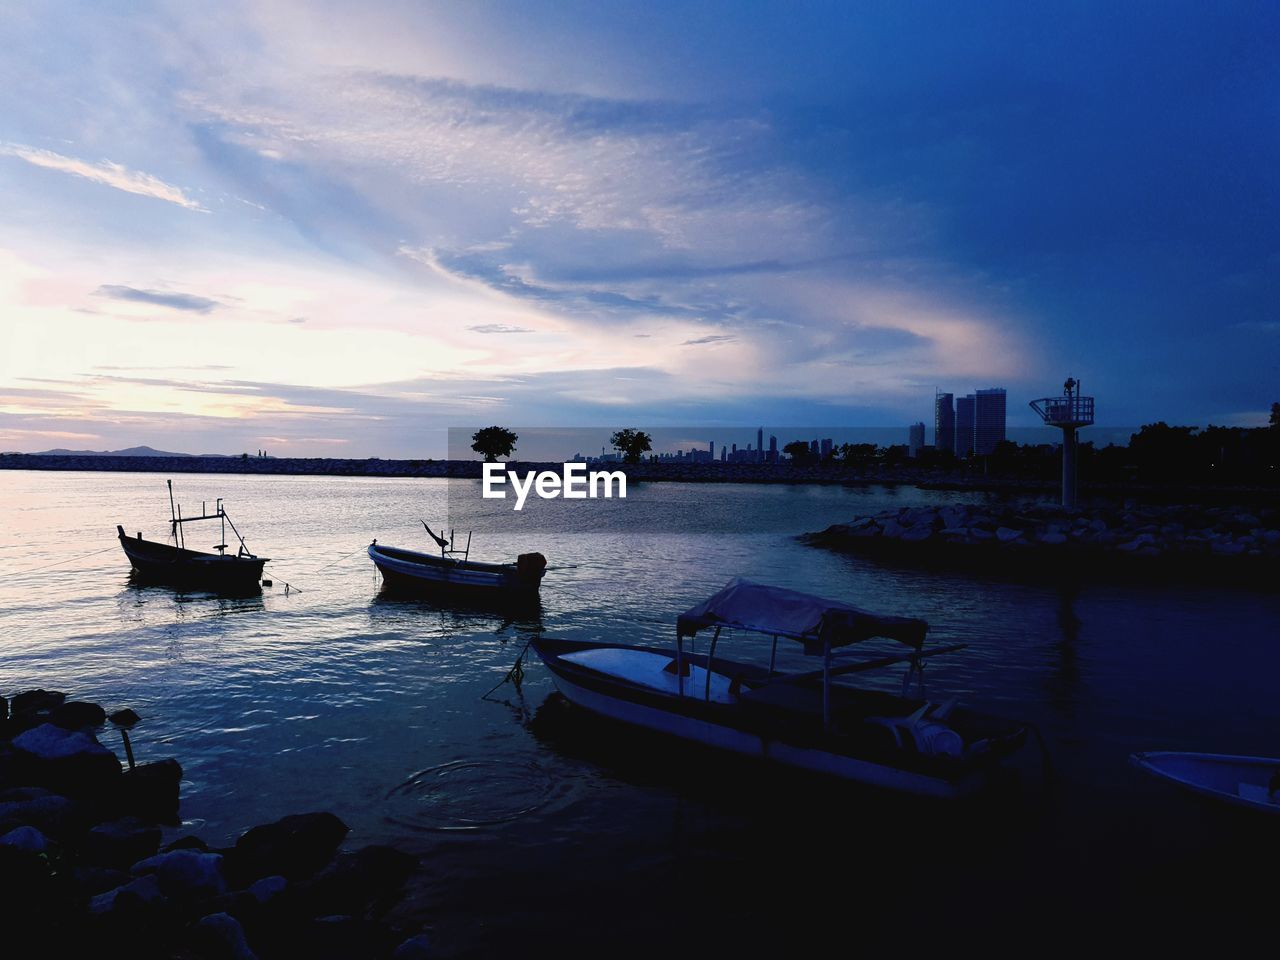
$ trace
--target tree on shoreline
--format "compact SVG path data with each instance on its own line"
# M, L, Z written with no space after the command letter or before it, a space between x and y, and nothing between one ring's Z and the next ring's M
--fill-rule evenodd
M643 453L650 451L652 439L648 433L630 428L625 428L612 434L610 444L623 455L625 462L630 463L638 463Z
M510 456L514 451L518 436L512 431L495 425L478 430L473 436L472 450L483 455L486 462L495 462L498 457Z
M783 448L783 452L789 456L793 464L800 465L807 464L812 458L810 445L801 439L787 443Z

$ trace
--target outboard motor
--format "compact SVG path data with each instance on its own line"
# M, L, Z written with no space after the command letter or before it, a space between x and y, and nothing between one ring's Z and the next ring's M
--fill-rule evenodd
M519 555L516 560L516 568L518 576L522 579L530 582L535 585L539 583L545 572L547 564L546 558L541 553L534 552Z

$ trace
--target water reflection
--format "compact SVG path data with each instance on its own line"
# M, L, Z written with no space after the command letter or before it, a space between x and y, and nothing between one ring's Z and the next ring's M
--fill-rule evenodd
M512 604L470 601L446 602L382 590L369 603L369 622L383 630L399 627L427 628L433 633L444 636L469 633L485 630L500 638L504 644L514 636L540 632L543 628L543 609L539 599Z

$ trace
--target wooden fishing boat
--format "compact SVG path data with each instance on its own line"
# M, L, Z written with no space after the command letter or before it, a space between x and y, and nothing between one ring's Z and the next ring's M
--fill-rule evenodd
M546 558L540 553L520 554L514 562L501 563L474 561L469 558L471 538L469 533L465 548L453 549L454 537L436 536L428 526L427 531L441 549L438 555L381 545L375 539L368 549L368 555L380 572L387 587L394 590L460 596L466 599L516 599L536 597L546 569Z
M228 515L221 499L216 500L215 511L210 514L203 503L200 516L182 517L181 508L173 503L172 482L168 481L171 509L171 528L172 544L145 540L139 532L133 538L127 535L122 525L117 525L118 538L137 579L147 582L166 584L193 589L226 592L258 589L264 565L270 559L253 555ZM217 519L221 526L220 543L211 547L215 552L203 552L186 548L184 527L187 523ZM226 530L229 525L239 542L236 554L227 554Z
M1135 766L1191 792L1236 806L1273 814L1280 814L1280 759L1270 758L1181 752L1149 752L1133 754L1130 759Z
M572 703L606 717L715 748L896 791L938 798L957 798L977 791L987 782L1001 760L1025 744L1026 725L923 698L923 660L964 647L964 643L924 650L926 623L919 619L879 616L844 603L736 578L717 594L678 617L675 648L639 647L603 642L534 638L529 645L551 672L558 691ZM718 658L715 649L723 628L759 633L774 638L768 667ZM837 677L907 663L902 695L833 683ZM805 653L822 657L822 669L786 674L776 671L778 638L800 641ZM910 651L848 662L838 649L876 638L891 639ZM685 649L685 640L707 629L712 635L706 654ZM908 696L913 677L919 677L921 697Z

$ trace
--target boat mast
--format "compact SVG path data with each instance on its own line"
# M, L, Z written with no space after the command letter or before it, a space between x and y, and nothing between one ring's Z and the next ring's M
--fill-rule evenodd
M171 508L171 531L174 541L175 547L179 547L179 526L177 522L177 516L172 491L172 480L168 478L167 483Z

